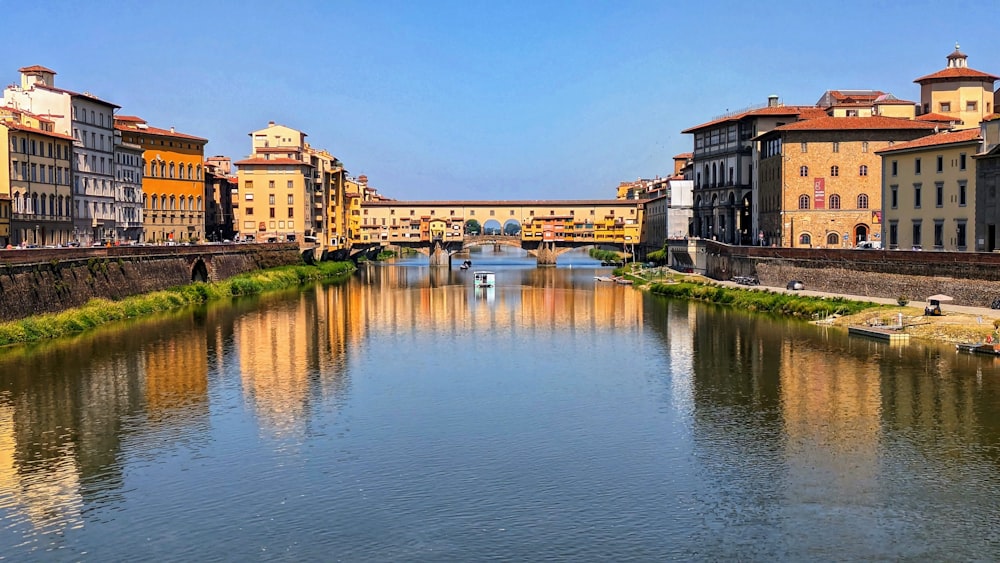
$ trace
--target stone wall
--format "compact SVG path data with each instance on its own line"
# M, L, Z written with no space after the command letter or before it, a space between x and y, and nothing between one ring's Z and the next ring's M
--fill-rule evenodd
M210 280L216 281L259 269L301 263L299 248L293 244L276 245L244 245L222 246L106 248L72 250L68 249L6 251L0 253L0 321L16 320L34 314L56 312L81 305L93 298L117 299L191 283L196 270L204 267Z
M941 293L954 297L954 304L987 307L1000 296L1000 254L992 253L888 251L878 250L802 249L728 246L709 241L698 241L691 252L703 254L705 275L715 279L729 279L735 275L756 275L764 286L783 287L790 280L801 280L807 289L835 293L895 299L904 294L912 301L921 301L930 295Z

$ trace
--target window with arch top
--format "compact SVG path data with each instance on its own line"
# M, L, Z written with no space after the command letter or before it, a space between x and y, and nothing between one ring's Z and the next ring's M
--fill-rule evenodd
M798 209L810 209L810 197L807 195L801 195L798 200Z
M841 209L841 199L839 195L834 194L829 197L829 209Z
M860 194L858 197L858 209L869 209L869 199L867 194Z

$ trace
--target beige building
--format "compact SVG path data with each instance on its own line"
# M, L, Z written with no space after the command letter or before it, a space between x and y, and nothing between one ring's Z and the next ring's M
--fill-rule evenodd
M946 131L879 150L878 154L882 158L883 238L886 249L901 249L964 251L981 250L982 243L973 240L976 211L975 182L976 174L973 156L977 153L980 141L979 128L956 131Z
M904 119L877 116L865 117L835 117L827 116L783 125L754 138L760 145L759 176L760 228L768 245L805 248L818 247L831 248L854 247L857 243L881 237L881 160L875 151L929 134L934 130L934 124Z
M994 111L994 97L993 84L999 77L967 67L967 57L956 44L955 51L948 55L946 68L913 81L921 86L921 114L937 114L949 117L955 122L955 128L962 129L977 128L982 119Z

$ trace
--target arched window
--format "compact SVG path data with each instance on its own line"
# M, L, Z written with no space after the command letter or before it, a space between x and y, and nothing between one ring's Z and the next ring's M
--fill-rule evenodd
M858 209L867 209L869 206L869 200L867 194L860 194L858 197Z
M859 175L862 176L867 176L868 174L868 169L867 165L861 165L859 169Z
M839 243L839 237L837 233L829 233L826 238L827 245L833 246L837 246Z
M143 194L142 197L142 206L144 209L148 209L148 198L147 194Z
M169 178L173 179L174 177L175 179L175 165L172 161L169 164Z
M197 201L197 209L198 211L202 211L203 209L202 205L203 207L202 197L200 196L198 196Z
M196 173L197 175L196 179L201 180L202 178L202 169L201 165L197 165L196 169Z
M170 196L170 205L169 209L172 211L176 211L177 209L175 196L171 195L173 196Z
M166 177L166 163L160 160L159 165L159 173L160 177Z
M154 161L150 163L149 177L157 177L157 162Z
M183 164L180 164L178 168L178 175L179 179L185 179L185 168Z
M839 166L835 165L831 167L830 174L833 177L839 176Z
M194 197L192 196L188 196L188 208L191 212L195 210L194 203Z
M839 195L834 194L829 197L829 209L841 209L841 200Z
M800 167L800 177L807 177L809 173L808 172L808 167L804 165Z
M160 196L160 207L161 211L166 211L167 209L167 198L165 194Z
M798 200L798 209L810 209L810 199L808 195L801 195Z
M811 237L808 233L804 233L799 236L799 244L804 245L811 245Z
M193 172L193 168L191 164L187 164L187 175L188 179L194 179Z

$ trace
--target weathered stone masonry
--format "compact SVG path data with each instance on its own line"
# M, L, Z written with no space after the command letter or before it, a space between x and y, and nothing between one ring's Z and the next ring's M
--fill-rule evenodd
M119 247L71 250L37 250L0 252L0 321L16 320L33 314L55 312L82 305L93 298L117 299L185 284L200 279L218 281L243 273L276 266L302 263L297 244L271 244L266 245L242 245L231 247Z

